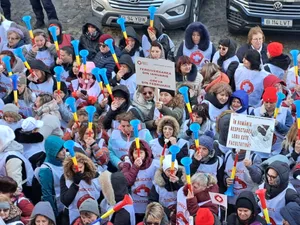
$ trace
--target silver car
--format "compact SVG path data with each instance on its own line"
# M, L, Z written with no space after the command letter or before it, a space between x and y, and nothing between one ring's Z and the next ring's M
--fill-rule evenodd
M112 26L117 25L116 21L120 17L126 18L126 24L129 24L133 26L140 26L144 24L148 21L149 17L148 7L151 5L155 6L157 8L156 15L159 17L163 27L167 29L185 28L189 23L194 22L199 20L200 6L203 0L91 0L92 10L94 16L99 17L103 25Z

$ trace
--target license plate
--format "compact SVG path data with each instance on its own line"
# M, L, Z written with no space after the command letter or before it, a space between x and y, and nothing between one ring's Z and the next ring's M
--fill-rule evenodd
M122 15L121 17L125 19L126 21L126 22L138 24L143 24L147 22L147 17L139 16L132 16Z
M293 25L293 20L283 20L273 19L269 19L263 18L262 21L262 25L265 26L283 27L292 27Z

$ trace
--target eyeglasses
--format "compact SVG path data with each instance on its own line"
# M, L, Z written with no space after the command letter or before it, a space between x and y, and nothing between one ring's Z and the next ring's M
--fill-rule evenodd
M0 209L0 213L2 211L5 213L9 211L9 209Z
M14 40L19 40L18 36L17 38L11 37L6 38L9 40L16 41Z
M148 222L148 221L144 224L147 225L160 225L160 223L156 222Z
M277 176L273 176L267 173L267 177L273 179L273 180L277 178Z
M224 51L228 50L224 47L219 46L218 49Z
M108 46L105 44L99 44L100 47L105 48Z
M251 40L255 41L262 41L264 39L262 38L256 38Z
M142 93L145 97L148 93L148 95L153 95L153 92L144 92Z

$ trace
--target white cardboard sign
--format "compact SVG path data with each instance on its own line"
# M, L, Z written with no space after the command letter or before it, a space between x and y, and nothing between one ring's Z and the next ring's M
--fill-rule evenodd
M148 86L156 88L161 88L171 90L176 90L175 71L175 65L172 61L162 59L160 60L138 57L136 61L136 66L135 64L136 72L136 83L139 85Z
M228 137L226 147L233 148L253 151L267 153L271 152L273 137L275 126L275 120L271 118L259 117L241 114L232 113L231 116Z

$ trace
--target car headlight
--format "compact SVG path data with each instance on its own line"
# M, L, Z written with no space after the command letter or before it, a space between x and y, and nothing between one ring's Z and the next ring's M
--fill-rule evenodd
M104 10L104 7L96 0L92 0L92 8L95 9L95 10L100 12Z
M175 7L167 11L168 14L172 16L180 15L184 13L185 11L185 5L181 5L176 7Z

